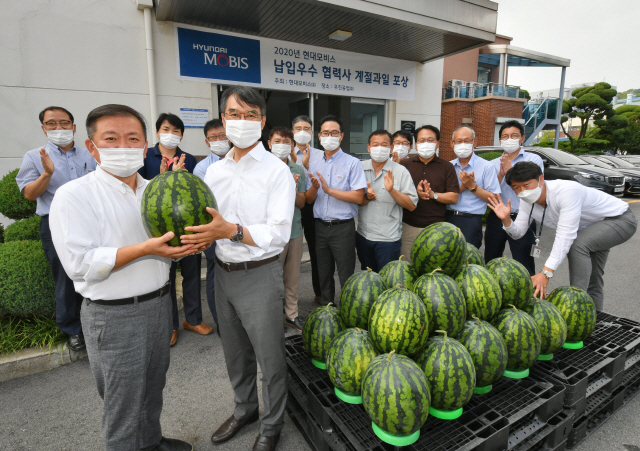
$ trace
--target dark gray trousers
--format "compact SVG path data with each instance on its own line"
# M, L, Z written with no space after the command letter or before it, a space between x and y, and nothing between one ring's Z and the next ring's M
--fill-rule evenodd
M342 287L350 276L354 273L356 260L355 220L345 223L331 226L327 226L316 220L316 251L321 292L322 304L332 303L337 304L335 300L335 288L334 273L337 265L338 276Z
M261 423L260 434L267 436L274 436L279 434L284 424L284 415L287 396L287 368L285 358L283 323L283 304L284 292L282 263L278 260L254 269L228 272L218 265L215 270L215 292L218 321L228 374L235 394L235 406L234 415L236 419L247 419L258 413L259 405L256 381L258 362L262 373L262 393L264 409L260 417Z
M169 345L172 329L171 296L167 294L163 297L134 304L115 306L98 305L85 299L81 311L81 316L90 366L100 396L103 400L102 433L104 449L108 451L132 451L157 444L162 438L160 419L163 403L162 395L170 360Z

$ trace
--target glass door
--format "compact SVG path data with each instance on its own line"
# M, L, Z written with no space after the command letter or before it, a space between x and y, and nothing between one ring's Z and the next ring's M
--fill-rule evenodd
M361 159L370 159L367 149L368 138L371 133L376 130L385 128L385 100L361 98L351 97L350 130L349 141L351 154Z

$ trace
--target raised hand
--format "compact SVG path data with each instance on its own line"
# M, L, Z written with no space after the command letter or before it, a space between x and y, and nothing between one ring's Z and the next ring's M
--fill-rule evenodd
M316 190L320 188L320 185L321 187L319 180L311 173L306 174L310 177L311 183L312 185Z
M384 175L384 180L385 188L390 194L394 189L394 176L392 170L388 170L387 174Z
M162 173L167 172L168 169L167 162L163 157L160 165L159 172Z
M40 154L41 162L44 169L44 173L50 176L53 174L54 170L54 164L49 155L44 148L41 148L39 152Z
M500 166L500 175L504 176L512 167L512 163L510 159L508 158L506 154L501 155Z
M488 199L488 205L494 212L499 219L503 221L510 217L511 211L511 204L509 199L506 205L503 202L499 194L491 194Z
M173 164L171 170L174 171L180 169L185 169L185 164L186 154L183 153L179 160Z
M421 180L418 185L417 187L417 191L419 198L425 200L429 200L431 195L431 190L429 182L426 180Z
M297 184L300 177L300 174L293 174L294 183Z
M392 161L397 162L399 161L398 152L393 152L392 155Z
M316 172L317 175L323 190L326 194L330 194L331 189L326 181L323 177L319 172Z
M367 182L367 198L369 201L373 201L377 200L377 196L374 189L373 188L370 183L371 182Z
M311 152L309 144L306 144L306 145L305 149L301 150L303 151L303 156L302 163L304 167L308 170L309 168L309 164Z

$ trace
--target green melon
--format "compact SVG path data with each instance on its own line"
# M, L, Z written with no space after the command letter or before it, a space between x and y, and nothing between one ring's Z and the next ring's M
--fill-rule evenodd
M413 290L414 282L418 277L413 266L410 262L403 260L404 256L400 256L398 260L392 261L386 264L380 271L380 275L389 287L394 287L399 284L405 286L408 290Z
M342 331L336 335L332 341L326 356L326 362L327 372L334 386L343 392L350 395L361 395L363 377L366 370L370 363L378 354L368 332L357 328L349 328Z
M537 324L541 337L541 354L551 354L560 349L566 340L567 334L567 325L559 309L553 304L547 301L533 297L530 300L527 312L533 317Z
M524 310L528 307L530 298L533 296L533 286L531 277L527 269L520 263L513 259L501 257L492 260L486 264L486 268L494 275L501 289L502 295L502 303L501 308L504 309L510 304L514 305L519 309Z
M567 335L566 340L571 342L582 341L589 337L595 328L596 320L596 309L593 300L589 294L580 288L566 286L557 288L550 293L547 300L557 307L565 321L567 326Z
M427 227L420 233L414 242L411 252L411 259L418 275L429 273L438 268L451 277L455 276L464 262L467 254L466 241L460 229L450 223L444 222L438 222Z
M485 264L484 258L478 248L471 244L467 242L467 249L466 264L476 264L482 266L486 265Z
M514 371L522 371L531 367L536 361L540 353L541 345L541 339L540 332L535 320L529 314L524 311L518 310L514 305L500 311L493 324L502 336L506 345L508 354L507 366L507 370Z
M304 325L302 333L303 343L305 349L312 358L320 362L324 362L331 343L335 336L346 327L345 326L337 308L333 307L331 303L329 305L316 308L307 318Z
M454 337L458 336L463 327L466 316L466 302L459 287L453 279L437 269L418 278L414 285L414 291L422 300L426 306L428 315L429 335L433 334L435 330L445 330L449 336Z
M499 285L490 271L481 266L473 264L463 265L455 279L465 299L467 310L467 317L470 318L474 315L482 320L489 321L499 312L502 301L502 293Z
M476 372L476 385L479 387L485 387L494 384L503 374L507 364L508 352L503 338L499 331L489 323L480 320L476 317L466 322L460 336L459 341L465 346L472 358Z
M368 320L371 307L380 294L388 288L384 281L380 275L367 268L367 270L357 272L348 278L341 290L339 310L346 327L357 327L361 329L368 329Z

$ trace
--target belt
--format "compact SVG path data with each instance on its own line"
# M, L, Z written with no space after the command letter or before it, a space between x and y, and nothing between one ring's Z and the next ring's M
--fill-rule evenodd
M331 227L337 225L347 223L353 221L353 218L344 220L336 220L324 221L316 217L316 221L327 227Z
M216 255L215 259L216 263L224 270L228 272L258 268L259 267L278 260L280 255L277 255L263 260L257 261L252 261L236 263L232 263L222 262Z
M518 212L514 212L516 213L511 213L510 216L511 219L514 220L515 220L518 214Z
M154 299L158 297L161 297L169 293L171 284L168 281L164 286L157 290L148 293L143 295L126 298L117 299L111 300L94 300L87 298L87 300L93 303L101 305L123 305L138 303Z
M472 214L449 209L448 208L447 212L456 216L467 217L480 217L483 215L477 214Z

